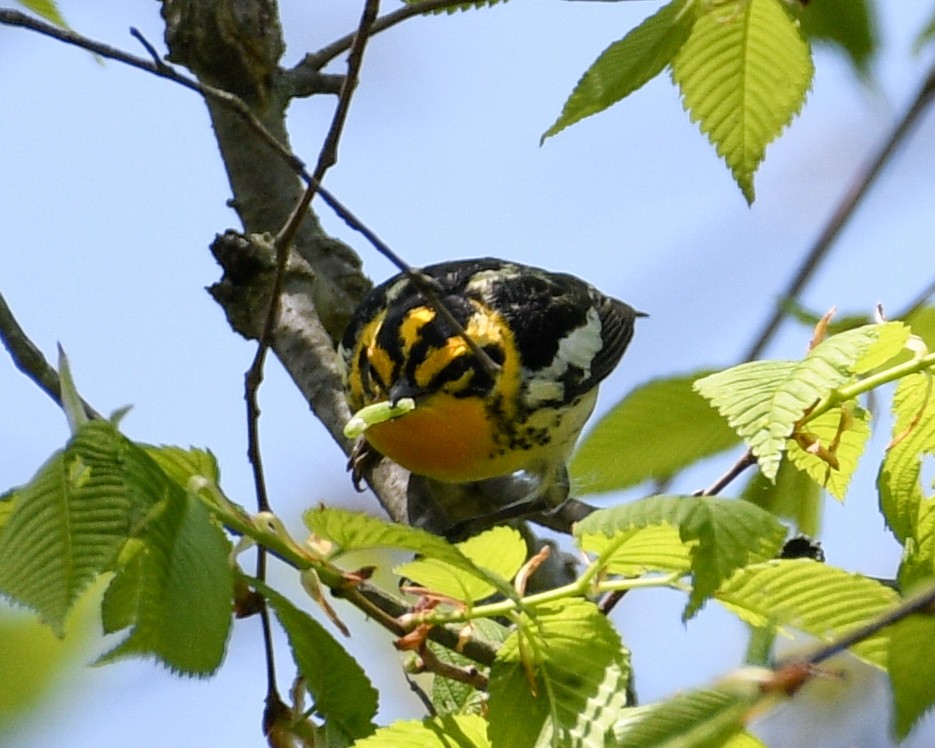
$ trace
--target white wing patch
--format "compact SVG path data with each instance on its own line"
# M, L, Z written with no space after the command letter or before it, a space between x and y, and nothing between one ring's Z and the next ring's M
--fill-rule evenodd
M556 354L549 366L529 374L526 398L531 405L547 401L563 400L564 396L564 386L560 380L572 365L582 371L582 379L591 377L591 363L603 346L601 320L597 309L592 307L588 310L585 323L571 331L560 340Z

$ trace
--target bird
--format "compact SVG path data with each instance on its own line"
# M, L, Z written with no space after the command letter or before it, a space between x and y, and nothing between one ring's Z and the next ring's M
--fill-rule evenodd
M616 367L632 339L636 317L647 316L575 276L489 257L444 262L398 274L372 289L355 310L338 347L349 408L355 414L385 403L392 411L364 427L359 454L380 454L430 481L461 484L488 480L524 471L545 484L567 474L565 466L583 426L593 411L600 382Z

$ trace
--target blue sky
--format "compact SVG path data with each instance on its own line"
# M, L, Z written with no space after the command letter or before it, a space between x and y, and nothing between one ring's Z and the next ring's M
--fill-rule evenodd
M803 114L770 150L757 180L757 203L749 209L713 150L688 120L667 77L658 79L625 102L538 145L582 72L604 48L658 7L647 2L600 3L518 0L489 10L409 21L372 40L330 188L411 264L490 254L575 273L651 314L598 402L601 412L632 387L653 377L735 362L843 191L914 95L932 54L913 55L912 42L928 11L922 3L887 3L882 21L883 50L870 86L861 86L841 58L819 50L815 83ZM50 356L63 343L83 395L104 412L132 403L123 428L139 441L210 447L220 459L225 490L237 501L252 505L245 449L242 380L254 347L231 333L219 308L203 290L219 276L206 247L217 232L238 226L204 107L194 94L166 82L15 28L0 27L0 175L0 290L34 341ZM263 688L257 622L238 622L225 666L211 682L180 680L149 662L70 671L60 694L14 737L17 746L83 745L193 743L256 746ZM930 281L935 118L927 115L876 187L803 297L816 310L868 311L878 302L897 310ZM682 600L674 593L651 593L620 606L619 625L634 653L641 696L646 701L714 677L740 662L744 631L720 611L708 609L685 629L677 622ZM263 447L273 504L298 534L300 512L319 501L376 509L374 500L353 496L340 455L276 363L271 361L261 395ZM1 357L0 490L24 482L68 436L64 418L38 389ZM831 563L869 574L891 577L899 556L876 511L872 480L884 439L867 458L846 506L828 505L823 540ZM144 55L127 30L133 25L161 49L158 3L61 0L62 10L77 31ZM288 65L354 27L358 4L282 2ZM295 101L289 115L293 145L302 158L314 160L334 101ZM420 715L395 666L373 676L383 695L382 718ZM371 277L382 280L392 269L323 208L325 226L359 250ZM768 354L798 357L807 342L806 331L789 327ZM359 623L348 647L366 653L372 627ZM718 464L697 470L682 488L689 491L719 473ZM866 731L861 746L886 745ZM284 571L272 579L286 588L293 582Z

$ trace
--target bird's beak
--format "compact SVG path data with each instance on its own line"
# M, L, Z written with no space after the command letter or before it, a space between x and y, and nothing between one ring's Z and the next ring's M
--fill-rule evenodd
M402 398L411 398L417 402L426 393L425 389L412 384L408 381L404 379L397 382L390 388L389 394L389 398L392 405L397 405Z

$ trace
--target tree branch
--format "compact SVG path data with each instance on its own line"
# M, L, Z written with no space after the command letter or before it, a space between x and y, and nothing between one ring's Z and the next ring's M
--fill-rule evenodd
M42 353L21 328L1 293L0 296L0 337L8 351L15 366L42 389L58 406L62 407L60 378L56 370L47 361ZM81 403L88 418L97 419L103 418L92 406L82 399Z
M375 19L370 28L370 34L375 35L392 27L399 23L412 17L446 9L450 9L464 4L464 0L421 0L423 1L409 3L379 18ZM345 51L350 49L353 43L356 32L352 32L327 45L316 52L307 54L300 63L288 72L289 77L296 77L307 75L309 70L319 71L329 62Z

